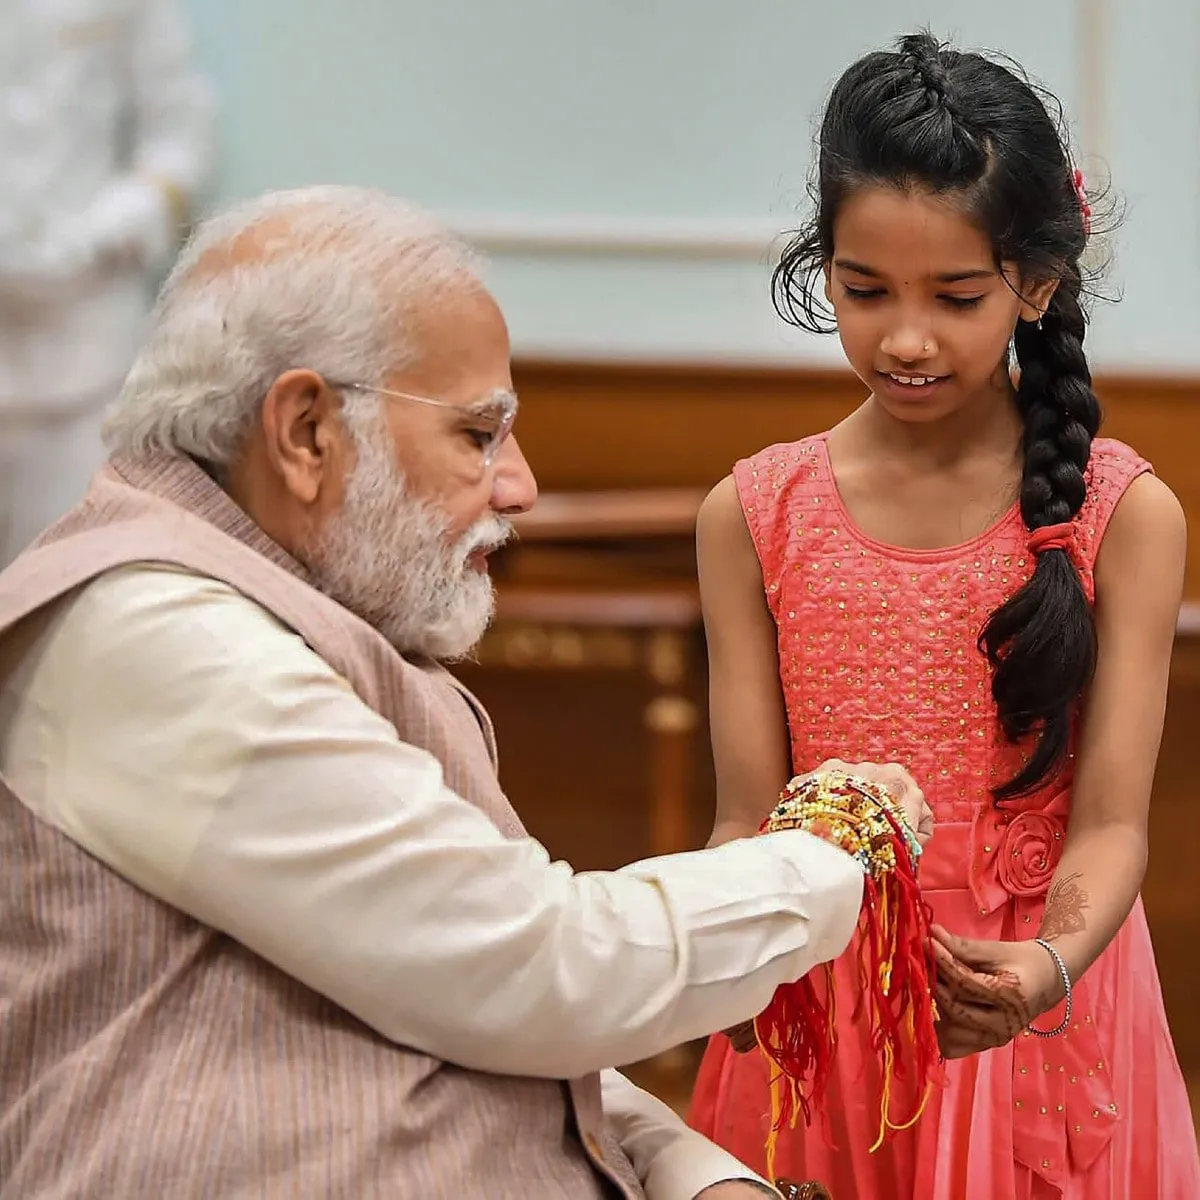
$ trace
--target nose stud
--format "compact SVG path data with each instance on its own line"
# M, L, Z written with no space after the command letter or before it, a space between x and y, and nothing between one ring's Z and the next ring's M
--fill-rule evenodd
M922 346L923 352L928 352L930 349L930 344L926 341Z

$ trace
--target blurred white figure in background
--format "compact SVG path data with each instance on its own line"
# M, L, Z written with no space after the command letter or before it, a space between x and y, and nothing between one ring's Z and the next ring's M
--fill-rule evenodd
M103 456L99 433L102 410L119 388L133 355L159 272L168 266L212 158L214 108L209 89L193 65L189 33L179 0L0 0L0 567L77 501Z

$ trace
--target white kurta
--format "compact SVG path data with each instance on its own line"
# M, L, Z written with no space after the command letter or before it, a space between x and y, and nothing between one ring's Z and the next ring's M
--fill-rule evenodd
M230 935L394 1041L475 1070L568 1079L636 1060L743 1020L765 1007L776 987L841 954L858 920L864 874L847 854L802 832L788 831L638 863L615 872L575 873L533 840L506 840L482 812L448 790L435 757L407 743L295 634L230 586L173 569L138 564L103 576L28 628L0 665L0 773L35 814L151 895ZM607 1116L653 1200L688 1200L712 1182L751 1174L614 1071L604 1071Z
M182 203L195 195L211 167L214 104L207 87L193 66L187 28L178 0L0 0L0 566L78 498L100 460L99 425L102 407L113 397L131 361L158 272L168 265L181 232Z

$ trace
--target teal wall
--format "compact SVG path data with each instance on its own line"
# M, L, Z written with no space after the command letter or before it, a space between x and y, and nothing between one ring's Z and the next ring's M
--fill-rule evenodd
M821 5L791 0L278 0L190 0L200 53L219 90L223 109L222 163L213 191L218 201L277 187L332 181L377 185L420 201L474 237L490 252L492 281L509 315L518 351L565 356L837 361L837 345L780 326L766 292L771 240L802 202L815 117L832 80L855 55L923 22L963 43L1004 49L1064 98L1083 154L1101 156L1130 205L1109 286L1125 298L1099 312L1092 353L1104 366L1200 370L1200 5L1194 0L844 0Z

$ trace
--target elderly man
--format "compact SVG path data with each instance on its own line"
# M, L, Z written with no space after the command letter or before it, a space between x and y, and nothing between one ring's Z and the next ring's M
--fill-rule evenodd
M84 500L0 578L0 1053L0 1197L47 1197L576 1197L745 1200L772 1190L611 1068L753 1016L777 987L844 949L859 914L862 871L842 850L795 830L637 864L615 873L575 874L525 835L498 786L489 718L438 663L469 652L493 609L486 560L535 497L535 483L511 430L516 412L505 324L467 251L407 205L368 192L322 189L264 197L202 226L164 288L150 331L106 427L112 457ZM921 794L900 776L907 814L920 821Z

